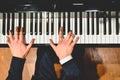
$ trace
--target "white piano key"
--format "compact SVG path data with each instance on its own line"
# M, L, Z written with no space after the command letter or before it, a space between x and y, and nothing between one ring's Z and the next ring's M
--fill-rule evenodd
M33 12L30 12L30 16L29 29L29 43L34 37L35 41L36 44L36 37L34 35L35 24L34 26L35 22L34 18L35 16ZM30 31L31 29L30 30L31 27L30 26L34 27L32 28L32 32ZM34 21L32 23L34 24L32 25L31 26L31 21ZM33 18L32 16L33 14ZM34 20L32 20L32 19L33 19ZM31 35L31 33L32 33L32 34Z
M65 37L68 33L68 26L69 28L68 23L68 14L69 13L65 12Z
M109 28L108 17L106 19L106 33L105 37L106 35L106 40L105 44L109 44Z
M0 44L4 44L5 42L4 43L5 39L4 41L4 35L2 34L3 24L3 13L0 13Z
M14 23L14 27L17 27L18 27L18 13L13 13L15 14ZM15 28L14 28L14 32L15 32Z
M87 45L89 42L89 35L87 33L87 26L88 28L87 23L87 14L88 13L84 12L83 22L84 26L82 26L84 30L84 34L82 34L86 37L84 37L84 41Z
M72 30L73 26L73 12L70 12L70 30Z
M58 30L58 23L57 14L58 16L57 12L54 12L54 33L53 37L54 43L55 43L59 42L57 40L57 38L58 34L57 36Z
M43 36L42 36L41 32L39 33L39 43L43 43ZM40 23L42 23L42 20L43 18L42 18L42 12L39 13L40 14L40 17L39 17L40 18L39 20L40 20ZM41 29L42 29L43 27L42 27L42 24L40 24L40 26L39 27L40 29L38 29L42 31ZM42 28L41 27L42 27ZM40 34L41 34L41 35Z
M96 37L97 33L96 28L97 30L96 26L97 28L96 19L96 12L94 12L94 35L92 35L92 41L93 39L92 43L95 44L97 43L97 35Z
M104 34L104 22L102 17L101 22L101 44L105 44L106 38L106 36Z
M23 25L23 11L21 14L21 27L25 27Z
M36 44L39 44L40 43L39 39L40 37L39 33L40 25L40 12L38 12L37 15L37 33L38 31L37 35Z
M52 15L50 11L49 14L49 39L52 39L51 30L51 22L52 24L51 19Z
M56 16L56 39L58 44L58 37L59 35L58 36L59 30L58 31L59 26L59 16L57 15L59 15L57 11Z
M5 35L3 37L5 45L6 43L6 36L8 36L7 33L7 26L8 28L7 23L8 22L7 17L8 13L5 13L6 18L5 21L6 22L5 25Z
M63 12L61 12L61 27L63 27Z
M72 30L74 35L75 33L75 26L76 28L75 23L75 12L72 12Z
M114 17L112 24L113 22L112 26L114 27L113 30L113 44L117 44L117 40L116 31L116 19Z
M27 45L30 41L30 37L29 39L30 35L30 12L27 12L26 15L26 35L25 36Z
M112 39L112 44L116 44L117 40L116 35L116 21L115 17L112 17L111 20L112 32L112 36L109 38ZM111 12L112 15L116 13L115 12Z
M80 29L80 16L78 15L80 15L78 11L77 13L77 35L79 35Z
M82 12L82 35L80 35L80 43L83 44L85 43L85 38L84 40L85 35L85 31L84 30L86 29L84 29L86 25L85 23L86 19L85 16L85 12Z
M42 33L41 37L42 35L41 39L41 43L46 43L46 32L47 22L46 15L47 13L46 12L42 12ZM43 29L43 27L44 27L44 28Z
M5 19L6 24L5 25L6 29L5 27L5 35L7 35L7 21L8 23L7 16L9 14L5 13L6 18Z
M103 18L99 18L99 35L97 35L97 43L100 44L102 40L102 31L103 27L102 29L103 25Z
M80 36L79 34L80 30L80 15L79 17L80 13L78 11L77 13L77 36L81 37ZM80 43L80 38L77 43L77 44Z
M113 40L114 34L114 26L115 28L114 22L115 20L112 16L111 21L111 32L110 39L110 43L114 44L112 43L114 43L114 38Z
M89 42L87 43L91 44L93 40L92 39L92 26L93 28L92 23L92 12L89 12L89 30L90 28L89 32L90 32L88 36L89 40L88 38Z
M35 34L35 12L33 12L33 35L30 35L32 36L30 37L35 39L35 43L34 41L35 45L37 42L37 38Z
M47 33L50 33L48 32L47 31L47 27L50 25L47 25L48 23L49 24L48 20L49 16L49 12L46 12L46 37L45 40L46 38L46 44L49 44L49 35L47 35Z
M12 13L10 13L10 27L9 25L11 31L12 29Z

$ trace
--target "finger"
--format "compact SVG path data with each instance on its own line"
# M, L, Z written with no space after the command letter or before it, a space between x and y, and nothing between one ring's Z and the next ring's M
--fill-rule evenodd
M76 37L76 38L71 44L72 47L74 47L74 45L78 42L79 38L80 37Z
M11 42L12 40L13 42L14 38L11 31L9 31L9 36Z
M69 32L65 39L68 40L69 40L70 36L71 38L72 31L69 31Z
M25 42L25 40L23 32L23 28L20 29L20 33L19 37L20 41Z
M75 38L75 35L74 34L71 34L70 38L69 38L68 43L69 45L72 41L73 43L73 39Z
M10 40L8 36L6 36L6 41L9 47L10 47Z
M34 43L35 39L32 39L27 47L27 51L28 53L31 47Z
M18 28L17 26L15 30L15 34L14 37L15 35L15 40L18 40L19 39L19 35Z
M59 40L60 42L63 38L63 31L62 27L60 27L59 34Z
M51 39L50 39L50 44L54 51L55 49L56 45L55 47L53 40Z

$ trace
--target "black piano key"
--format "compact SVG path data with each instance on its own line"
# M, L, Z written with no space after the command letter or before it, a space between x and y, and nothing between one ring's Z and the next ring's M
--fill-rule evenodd
M65 35L65 23L66 25L65 20L66 16L65 15L65 11L63 14L63 35Z
M109 11L108 14L108 22L109 30L109 34L110 36L112 32L111 29L111 11Z
M120 12L116 11L116 35L120 34L119 33L119 13Z
M68 12L68 33L70 30L70 12Z
M47 26L46 31L46 35L49 35L49 13L47 13L47 23L46 28Z
M25 36L26 32L26 13L24 13L23 16L23 26L24 28L23 27L24 33Z
M61 25L61 16L60 18L61 14L59 11L58 16L59 21L58 19L59 22L58 24L59 26L58 27L62 26ZM58 30L59 30L59 29L58 28Z
M61 12L58 13L58 20L59 18L58 22L59 20L58 25L59 25L58 28L58 33L59 35L59 30L61 26L62 28L61 21Z
M104 25L103 23L104 27L103 25L104 29L103 27L104 31L104 35L106 35L106 19L107 15L105 11L103 14L103 21Z
M22 27L24 26L21 26L21 18L22 16L20 12L19 15L19 27L18 25L19 29Z
M79 32L80 30L80 35L82 35L82 26L83 28L82 23L82 12L80 12L80 26L79 30L80 28Z
M96 12L96 30L98 36L99 34L99 12Z
M2 28L3 26L2 30L2 34L5 35L5 31L6 27L5 25L6 23L6 19L5 21L6 17L6 15L7 14L3 13L3 24Z
M8 13L7 16L7 34L9 34L10 26L10 13Z
M77 12L75 12L75 35L77 35Z
M52 12L52 17L51 15L52 19L51 28L51 35L54 35L54 12Z
M87 35L91 34L90 33L89 29L90 30L89 22L90 22L89 18L90 18L89 12L87 12Z
M35 34L36 36L38 32L37 31L37 27L38 29L37 24L38 16L36 12L35 14Z
M94 26L95 28L94 23L94 12L92 12L92 35L96 34L94 32Z
M33 13L31 13L30 16L30 35L33 35Z
M13 14L12 12L12 32L14 35L14 29L15 25L14 27L15 20L14 22L15 16L14 12Z
M40 12L40 23L39 30L39 34L42 35L42 12Z

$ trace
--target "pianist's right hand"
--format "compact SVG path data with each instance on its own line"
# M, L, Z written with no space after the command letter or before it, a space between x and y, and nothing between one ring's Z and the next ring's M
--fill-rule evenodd
M23 32L23 28L20 29L20 32L18 32L18 27L16 27L15 33L13 36L11 31L10 31L8 36L6 38L7 43L10 48L12 55L12 56L20 58L25 58L29 52L31 47L34 42L34 39L32 39L30 43L28 44L30 45L25 45L25 38Z

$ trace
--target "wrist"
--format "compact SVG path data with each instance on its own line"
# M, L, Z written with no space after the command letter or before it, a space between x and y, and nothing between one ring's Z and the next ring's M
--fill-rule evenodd
M71 57L73 56L69 55L68 56L62 59L59 60L61 61L59 61L61 65L67 62L73 58Z
M24 59L25 59L25 56L15 55L12 56L14 57Z

